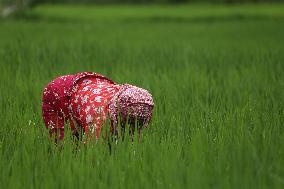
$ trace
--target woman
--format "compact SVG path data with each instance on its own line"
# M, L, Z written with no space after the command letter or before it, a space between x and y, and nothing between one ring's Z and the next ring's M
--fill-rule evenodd
M42 113L46 128L49 129L50 137L54 137L56 142L64 138L64 123L68 121L70 125L73 135L78 136L82 128L87 138L91 139L95 133L97 141L99 137L101 128L105 125L107 117L110 119L110 130L117 140L118 134L118 125L121 125L123 131L127 122L130 124L130 130L131 136L133 136L136 122L138 125L139 136L141 136L142 127L147 127L151 119L154 105L152 96L147 90L127 84L117 84L106 77L96 73L86 72L76 74L61 76L50 82L45 88L43 92L42 105Z

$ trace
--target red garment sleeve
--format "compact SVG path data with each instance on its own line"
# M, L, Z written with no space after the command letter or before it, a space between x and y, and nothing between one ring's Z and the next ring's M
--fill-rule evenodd
M46 127L49 131L50 137L54 137L57 142L57 138L58 139L62 140L64 137L64 115L55 111L54 110L51 106L47 104L43 104L43 108L42 113L44 121Z
M101 128L105 125L103 125L105 121L104 120L101 116L97 116L99 117L96 117L94 121L92 122L94 123L85 124L83 127L85 134L87 138L87 141L90 141L94 139L94 135L95 133L95 138L97 142L100 136L100 134Z

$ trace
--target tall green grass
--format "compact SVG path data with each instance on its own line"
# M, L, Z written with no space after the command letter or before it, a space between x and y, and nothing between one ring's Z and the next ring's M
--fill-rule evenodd
M118 17L111 11L104 11L105 16L113 15L106 19L93 10L105 10L109 7L85 7L84 11L93 19L84 18L84 12L72 17L73 12L77 11L76 7L62 7L63 19L54 13L49 12L61 10L57 7L43 6L30 12L26 19L6 20L0 21L0 124L0 188L196 188L284 188L284 182L284 57L283 18L279 16L250 16L251 12L255 15L258 9L251 6L248 12L243 11L243 17L225 15L217 17L210 13L201 19L187 19L192 15L182 6L174 8L178 15L183 10L185 14L177 17L170 14L162 7L155 7L161 11L160 20L146 14L142 20L138 7L127 7L133 11L139 11L131 16ZM107 76L119 83L130 83L148 89L153 95L156 104L152 124L145 130L142 143L121 142L113 147L111 156L107 144L85 146L74 152L74 148L67 136L65 146L60 150L50 143L41 118L41 91L47 83L59 75L79 72L81 71L95 71ZM265 14L274 14L273 9L283 9L282 5L271 5L272 9L264 10ZM124 9L112 7L108 8L124 15ZM224 9L243 9L241 6ZM201 5L196 11L204 12Z

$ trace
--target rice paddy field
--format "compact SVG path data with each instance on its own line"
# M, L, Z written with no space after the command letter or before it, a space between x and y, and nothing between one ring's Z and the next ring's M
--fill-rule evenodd
M161 188L165 189L188 188L230 188L241 189L284 188L284 5L280 4L230 5L142 5L138 6L130 5L105 6L41 5L26 12L22 17L0 20L0 188ZM76 149L67 133L62 148L57 148L50 142L41 117L41 97L44 86L57 76L82 71L94 71L109 77L119 83L130 83L147 89L153 94L155 105L153 120L149 128L145 130L142 143L126 141L113 145L111 155L107 143L84 145Z

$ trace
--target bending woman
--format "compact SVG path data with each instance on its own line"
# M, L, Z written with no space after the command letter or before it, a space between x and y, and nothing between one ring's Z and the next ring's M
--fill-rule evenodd
M151 119L154 105L153 99L151 95L147 90L128 84L117 84L108 78L96 73L84 72L71 75L60 76L52 81L44 88L42 100L42 114L45 125L49 132L51 138L54 137L56 141L64 139L64 123L69 121L73 136L78 136L81 129L83 129L84 133L89 140L95 135L97 141L99 139L101 127L105 126L106 120L108 117L110 120L110 131L117 140L119 120L123 131L127 121L127 119L130 125L130 133L133 137L136 122L138 125L139 137L141 136L142 128L147 127Z

